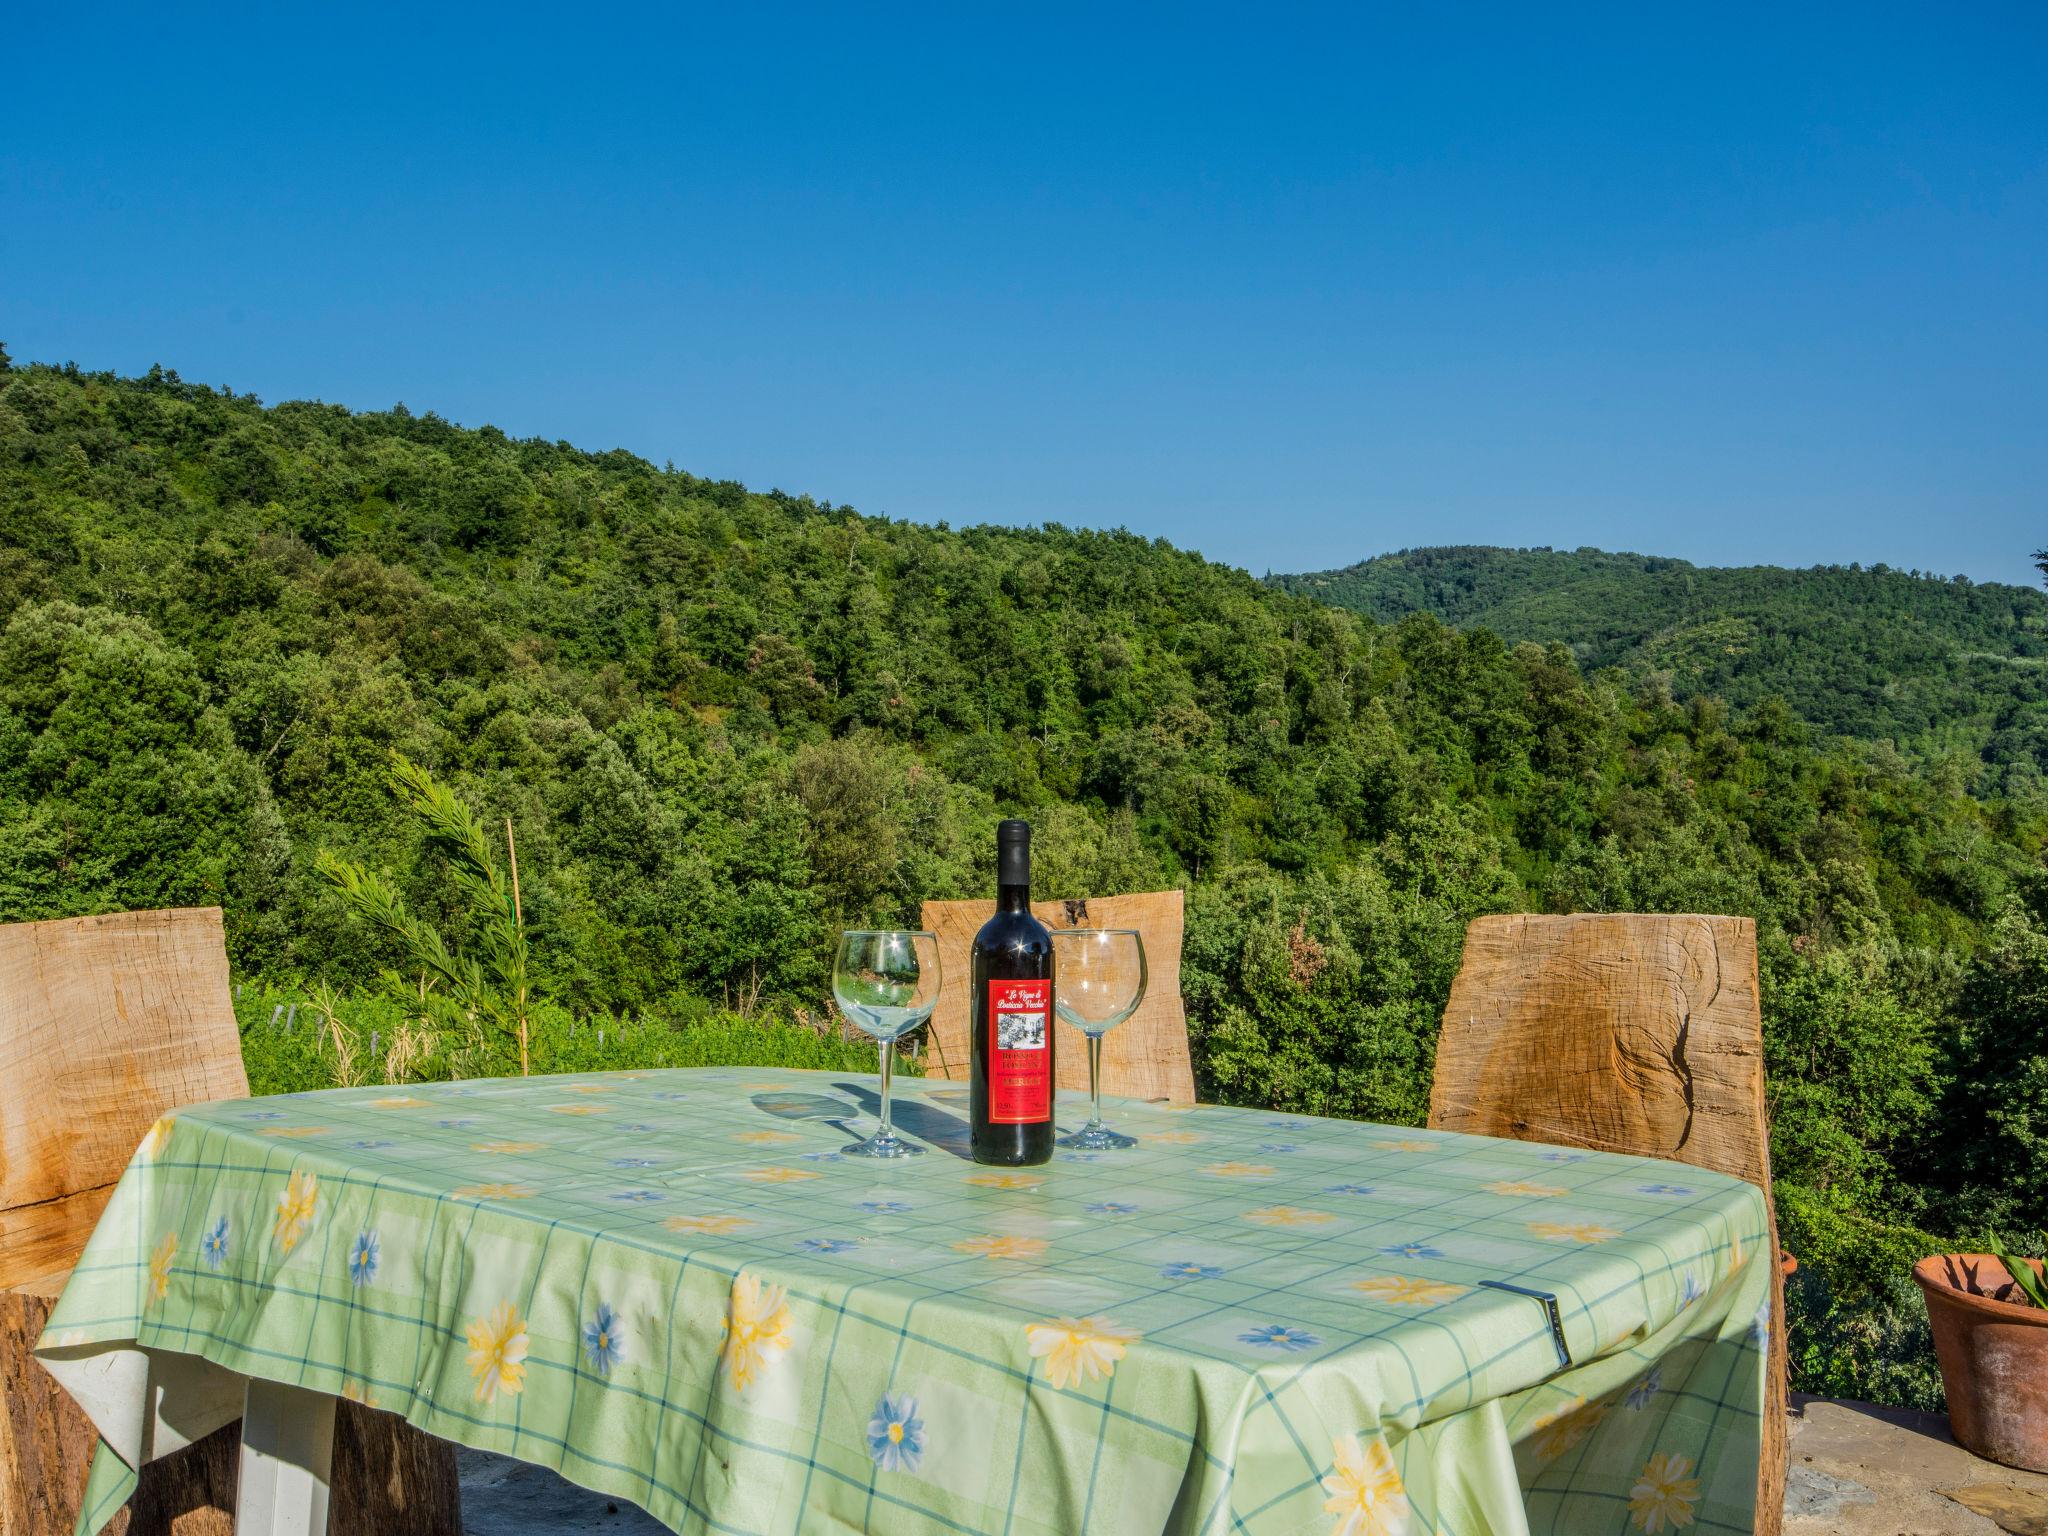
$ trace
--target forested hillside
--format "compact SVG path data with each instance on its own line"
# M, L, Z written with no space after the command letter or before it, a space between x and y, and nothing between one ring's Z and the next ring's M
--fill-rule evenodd
M1405 550L1335 571L1273 578L1286 590L1332 602L1387 623L1424 611L1458 627L1485 626L1509 640L1565 643L1585 671L1617 665L1635 676L1664 673L1678 698L1713 694L1742 709L1777 694L1823 734L1885 741L1924 763L1947 755L1983 791L2035 796L2048 769L2048 595L2031 589L1871 566L1702 568L1680 560L1591 550L1511 549L1465 546Z
M1419 1120L1437 1021L1470 916L1507 909L1710 910L1760 919L1781 1214L1802 1261L1794 1339L1806 1385L1923 1402L1933 1389L1918 1310L1896 1262L1933 1238L2048 1210L2048 906L2042 801L1854 743L1822 747L1784 706L1737 707L1578 666L1563 646L1514 645L1419 614L1387 626L1126 533L909 526L816 501L413 414L258 401L180 381L0 367L0 920L172 903L221 902L242 977L364 986L392 956L347 920L312 866L320 849L385 867L420 911L456 923L458 892L387 791L393 749L430 767L497 824L515 825L539 986L567 1007L661 1020L824 1011L834 930L914 917L920 899L987 891L996 818L1022 812L1036 823L1041 895L1188 886L1186 990L1203 1095L1321 1113Z

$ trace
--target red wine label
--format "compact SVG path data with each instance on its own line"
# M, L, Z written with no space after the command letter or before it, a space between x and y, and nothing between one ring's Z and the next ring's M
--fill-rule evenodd
M1012 1124L1042 1122L1052 1118L1051 1028L1051 980L990 980L987 1013L990 1034L988 1119L993 1123Z

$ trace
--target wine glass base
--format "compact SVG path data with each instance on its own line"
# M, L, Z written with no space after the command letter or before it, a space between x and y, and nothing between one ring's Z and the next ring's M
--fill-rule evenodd
M1055 1145L1066 1148L1085 1150L1117 1150L1130 1148L1137 1144L1134 1138L1113 1131L1099 1123L1086 1126L1080 1130L1056 1139Z
M843 1155L884 1159L894 1159L923 1155L926 1149L906 1142L892 1135L887 1137L878 1134L863 1141L847 1145L841 1149Z

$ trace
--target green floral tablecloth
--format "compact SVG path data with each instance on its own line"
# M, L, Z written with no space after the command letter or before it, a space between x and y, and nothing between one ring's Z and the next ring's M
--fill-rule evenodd
M134 1485L130 1467L234 1416L244 1376L272 1378L386 1408L445 1438L551 1466L688 1532L1089 1533L1580 1533L1750 1530L1759 1439L1769 1253L1761 1195L1741 1182L1675 1164L1252 1110L1115 1103L1111 1115L1141 1144L1009 1174L965 1160L965 1092L948 1082L904 1083L898 1124L935 1150L892 1164L839 1157L847 1129L793 1116L812 1095L844 1102L848 1128L874 1104L871 1078L724 1068L478 1082L235 1101L178 1111L144 1138L39 1347L103 1432L82 1528L98 1529ZM1541 1303L1483 1280L1555 1294L1573 1364L1563 1368Z

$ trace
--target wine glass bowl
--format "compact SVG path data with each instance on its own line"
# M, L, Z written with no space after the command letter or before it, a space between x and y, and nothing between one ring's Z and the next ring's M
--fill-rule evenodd
M833 971L833 999L851 1024L880 1043L880 1125L875 1135L842 1149L845 1155L880 1158L898 1158L922 1154L925 1149L898 1138L891 1125L891 1084L895 1041L926 1023L938 1000L941 977L937 940L932 933L909 930L873 930L842 933Z
M1088 1041L1092 1116L1084 1128L1058 1140L1059 1146L1086 1150L1115 1150L1136 1145L1133 1139L1110 1130L1102 1121L1100 1056L1103 1037L1137 1010L1147 989L1147 968L1142 937L1137 931L1124 929L1066 929L1052 931L1055 960L1054 1008L1061 1019L1082 1032Z

